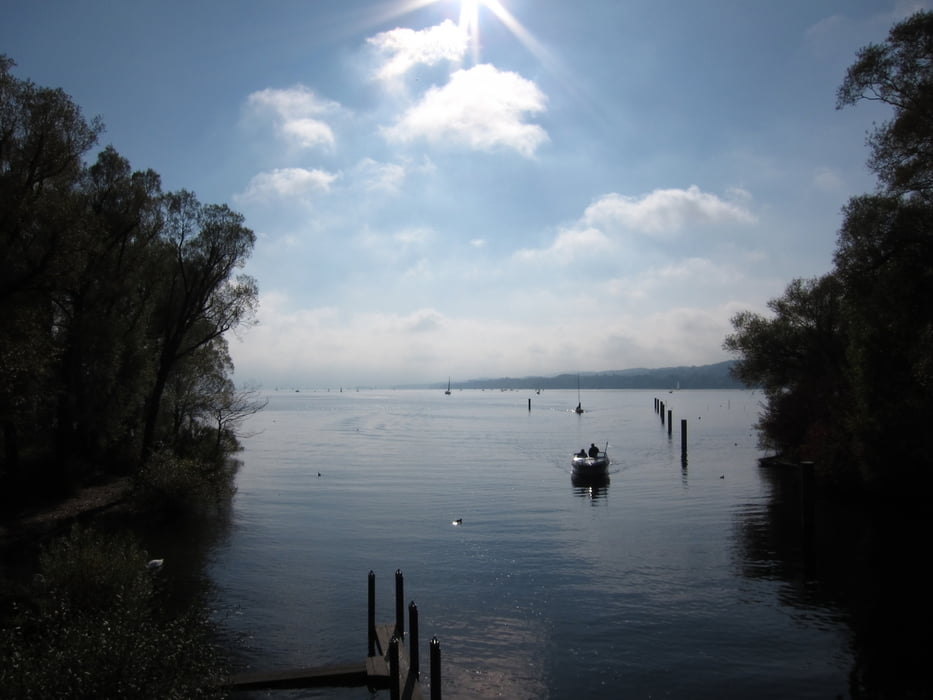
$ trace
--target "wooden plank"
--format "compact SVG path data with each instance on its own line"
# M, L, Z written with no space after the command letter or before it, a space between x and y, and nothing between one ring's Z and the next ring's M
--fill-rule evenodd
M389 644L395 630L394 623L376 626L377 655L357 664L344 664L310 668L287 669L275 671L247 672L233 675L224 686L229 690L287 689L342 686L347 687L365 686L384 689L389 687L391 676L388 659ZM405 640L399 640L399 661L400 697L404 700L423 700L421 688L417 678L410 674L410 663Z
M366 658L366 666L367 674L371 680L385 679L387 683L390 676L389 666L386 659L378 656Z
M395 630L394 624L376 625L376 638L379 654L384 657L388 655L388 647Z
M228 680L226 687L232 690L321 687L343 686L348 687L364 686L368 684L367 664L363 662L355 664L346 664L321 667L288 669L276 671L247 672L234 675Z
M400 697L404 700L422 700L423 696L417 679L409 673L410 663L405 640L399 640L399 661ZM394 624L376 625L376 639L379 652L382 656L372 658L383 659L386 676L384 681L387 685L390 681L390 674L388 660L389 644L395 630ZM381 677L376 676L374 680Z

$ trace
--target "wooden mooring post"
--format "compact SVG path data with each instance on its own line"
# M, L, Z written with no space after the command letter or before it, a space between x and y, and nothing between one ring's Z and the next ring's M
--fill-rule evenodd
M687 465L687 423L686 419L681 419L681 463L684 469ZM654 399L654 411L659 414L662 426L665 426L665 403L656 397ZM668 437L672 437L673 421L673 413L671 409L667 409L666 422Z
M687 419L681 419L681 456L682 466L686 468L687 462Z
M404 580L401 570L396 570L396 619L394 623L377 625L375 621L375 574L370 570L368 578L367 641L367 658L361 662L325 666L241 673L229 678L224 687L229 690L290 689L317 687L346 687L367 686L371 691L389 688L391 700L421 700L423 696L419 681L420 677L418 617L417 607L413 601L409 604L409 651L405 650L404 606L401 602L404 594ZM431 700L441 700L440 646L435 637L431 641L430 670Z

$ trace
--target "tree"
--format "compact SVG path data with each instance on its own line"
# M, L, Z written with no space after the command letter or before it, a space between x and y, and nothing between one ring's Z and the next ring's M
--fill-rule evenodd
M735 315L732 320L735 332L725 339L724 348L740 357L733 369L734 374L746 384L762 386L768 405L759 423L761 444L794 459L818 460L828 472L844 457L845 444L838 425L831 425L826 419L828 407L842 404L849 391L845 347L846 325L839 279L832 274L816 279L791 281L782 297L770 301L768 305L774 316L769 318L747 311Z
M95 144L103 126L99 118L87 123L78 107L63 91L37 87L32 82L15 79L9 72L15 63L4 55L0 55L0 203L0 302L8 300L10 296L43 287L47 284L44 276L68 264L68 222L73 214L71 198L81 175L83 155Z
M79 205L75 196L80 183L83 155L92 147L103 127L99 119L86 122L79 109L63 91L37 87L31 82L15 78L11 73L14 62L0 54L0 315L4 320L0 341L0 421L3 427L3 462L8 471L18 471L23 447L51 444L57 393L48 386L59 356L52 337L57 320L51 293L69 273L77 253L71 233Z
M930 462L924 427L933 406L933 309L928 302L933 296L933 203L919 197L906 198L887 195L855 197L847 205L834 260L837 273L844 289L848 328L847 351L853 392L851 405L852 441L865 483L881 483L894 479L926 480Z
M857 61L848 70L845 78L837 93L837 108L853 105L862 100L876 101L892 106L894 113L891 119L877 126L867 139L871 154L869 165L890 194L899 195L913 192L928 198L933 190L933 70L933 12L919 12L892 27L885 43L868 45L857 52Z
M84 171L80 196L81 207L71 227L77 253L73 256L70 275L63 278L52 294L58 320L54 341L59 348L58 417L57 441L59 461L98 457L123 445L140 417L144 393L154 365L146 340L156 283L151 254L160 233L156 213L160 195L160 179L153 171L131 172L129 163L109 146L99 154L96 162Z
M11 75L12 61L0 55L0 317L0 477L9 484L68 487L77 467L110 470L138 467L140 456L147 456L157 438L178 446L183 424L190 452L220 460L215 433L203 426L217 424L215 400L228 407L231 365L223 335L252 319L258 293L254 279L237 273L251 253L255 238L240 215L224 205L202 205L190 191L162 194L159 176L151 170L134 171L112 146L104 147L90 165L83 160L103 129L99 118L88 122L64 91L41 88ZM223 450L237 446L226 427L236 421L222 419ZM225 387L224 392L203 388L205 376ZM205 450L192 447L192 436L209 445ZM166 389L171 383L171 401L162 406ZM202 377L196 368L210 368Z
M255 242L255 234L243 225L244 218L224 205L202 205L191 192L182 192L166 195L163 201L164 222L162 235L164 284L158 308L153 318L152 334L159 351L155 379L147 399L142 447L144 456L150 452L154 444L162 397L172 372L183 358L242 323L251 323L255 311L258 291L255 281L247 275L234 275L234 271L245 263Z
M884 44L873 44L860 50L837 93L838 108L868 99L891 106L894 115L869 134L870 166L879 177L879 194L854 197L844 209L844 221L838 235L833 271L812 288L792 284L784 298L768 304L776 316L768 320L745 311L732 319L736 332L727 338L724 346L741 357L736 369L744 380L763 384L768 401L761 425L763 441L793 458L808 458L815 443L823 446L814 453L826 472L874 491L903 490L903 484L921 494L932 476L924 422L933 410L933 310L927 301L933 297L933 12L921 12L894 26ZM817 323L826 311L833 323Z

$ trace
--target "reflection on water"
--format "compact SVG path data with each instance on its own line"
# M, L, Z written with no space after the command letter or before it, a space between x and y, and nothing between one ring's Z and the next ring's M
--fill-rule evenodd
M534 651L543 639L549 637L549 631L541 619L530 616L482 616L453 625L443 631L447 641L443 665L444 697L509 698L533 700L548 697L548 690L545 684L546 671L543 658ZM484 630L480 636L474 633L477 628Z
M593 501L594 503L607 498L610 479L608 475L596 477L579 477L572 474L571 481L574 492L579 497Z
M247 638L240 660L252 669L351 661L365 652L366 572L405 570L407 596L418 605L424 644L435 634L442 645L444 698L645 697L738 698L845 697L850 673L870 679L880 657L877 631L889 632L875 611L884 609L854 578L880 586L874 565L860 555L881 545L818 504L812 511L792 478L760 469L753 425L758 405L751 392L676 392L666 400L676 418L690 418L689 465L682 466L679 441L670 439L653 412L651 392L589 392L587 414L575 416L576 392L546 392L528 412L525 395L495 392L405 392L271 395L269 407L250 421L232 528L213 552L210 567L230 634ZM567 454L592 441L613 447L612 499L608 484L568 484ZM363 697L358 690L329 692L299 697Z

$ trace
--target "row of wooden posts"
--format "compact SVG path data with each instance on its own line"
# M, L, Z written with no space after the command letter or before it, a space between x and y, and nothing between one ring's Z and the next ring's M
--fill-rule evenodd
M654 398L654 411L659 414L662 426L666 424L667 428L668 436L672 436L673 426L673 413L671 409L666 409L664 402L657 398ZM681 435L681 458L682 466L686 467L687 463L687 423L686 419L681 419L680 423ZM666 421L665 418L665 409L666 411Z
M421 700L418 616L417 607L413 601L409 605L409 651L405 651L404 582L402 571L395 571L395 623L376 625L375 574L370 570L368 577L368 655L364 661L324 666L246 672L237 674L224 683L228 690L261 690L343 686L347 687L368 686L371 691L388 688L391 700ZM441 700L441 653L439 641L434 636L430 643L430 700Z
M401 698L420 697L420 692L416 692L420 674L418 610L413 600L408 604L409 620L409 645L407 671L407 678L403 677L405 669L403 650L403 641L405 636L404 593L404 578L401 570L395 570L395 624L387 644L385 639L389 625L380 629L376 624L375 572L370 571L368 577L368 659L373 660L379 658L378 649L388 664L390 699L397 700ZM430 700L441 700L441 653L439 641L435 635L430 642Z

